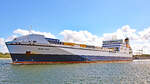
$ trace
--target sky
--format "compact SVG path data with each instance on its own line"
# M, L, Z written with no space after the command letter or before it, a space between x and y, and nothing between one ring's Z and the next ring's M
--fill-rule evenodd
M110 39L115 36L116 37L120 39L121 38L129 37L131 40L131 46L133 49L135 51L139 49L144 49L145 54L146 53L150 53L150 45L149 47L150 41L150 21L149 23L150 17L150 0L0 0L0 52L8 52L8 51L4 43L7 41L11 40L16 37L28 34L28 30L32 30L32 32L45 35L47 37L57 38L63 40L63 41L76 42L76 43L81 42L86 44L101 45L101 41L104 40ZM29 26L32 25L32 28Z

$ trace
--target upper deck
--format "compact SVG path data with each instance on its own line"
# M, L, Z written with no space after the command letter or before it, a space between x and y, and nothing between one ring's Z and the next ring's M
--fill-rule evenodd
M51 46L51 45L55 46L70 47L76 48L89 49L104 51L114 52L116 51L120 51L120 49L123 45L124 46L125 43L124 42L122 39L118 40L113 40L103 41L102 47L98 46L88 45L84 44L80 44L67 42L63 42L58 39L48 38L46 38L42 35L35 34L31 34L29 35L28 35L16 38L12 41L6 43L8 43L17 44L18 46L18 42L20 44L25 44L38 45Z
M117 40L113 40L103 41L102 47L108 48L112 48L119 47L123 45L123 40L121 39Z

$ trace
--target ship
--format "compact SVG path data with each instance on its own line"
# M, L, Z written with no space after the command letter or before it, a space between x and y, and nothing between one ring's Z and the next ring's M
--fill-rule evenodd
M58 39L51 38L47 38L43 35L35 34L30 34L22 36L16 38L11 41L6 42L6 45L8 49L12 59L12 63L15 64L39 64L58 63L83 63L100 62L104 62L123 61L132 61L132 50L129 44L129 38L121 39L115 39L102 41L102 45L100 46L96 46L84 44L67 42L61 41Z

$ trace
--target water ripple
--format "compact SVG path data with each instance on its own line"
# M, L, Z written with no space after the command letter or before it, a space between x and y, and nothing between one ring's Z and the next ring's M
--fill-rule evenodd
M11 62L11 60L7 59L0 59L0 84L150 84L150 61L136 61L124 63L93 63L87 64L59 64L39 65L14 65L10 64Z

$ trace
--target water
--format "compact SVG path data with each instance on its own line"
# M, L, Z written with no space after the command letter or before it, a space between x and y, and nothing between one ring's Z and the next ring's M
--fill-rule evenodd
M11 60L7 59L0 59L0 84L150 84L150 61L137 61L122 63L93 63L87 64L89 63L83 64L59 64L39 65L13 65L8 63L11 63Z

